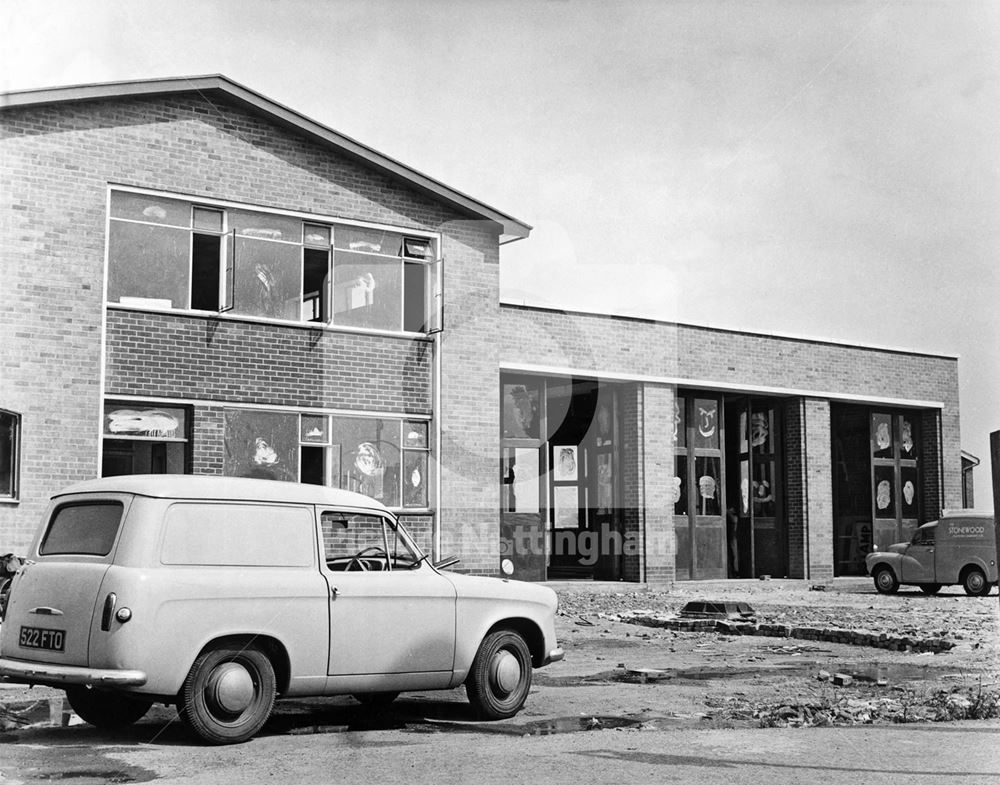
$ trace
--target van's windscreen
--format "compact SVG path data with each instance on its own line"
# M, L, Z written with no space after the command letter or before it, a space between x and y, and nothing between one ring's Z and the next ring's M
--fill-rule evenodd
M108 501L95 503L68 504L56 509L39 550L40 555L78 554L103 556L108 554L113 546L123 514L123 505L119 502Z

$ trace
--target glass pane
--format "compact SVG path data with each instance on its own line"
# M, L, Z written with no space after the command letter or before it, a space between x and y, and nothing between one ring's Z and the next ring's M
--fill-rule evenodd
M720 461L719 457L697 457L696 462L697 498L696 503L696 515L703 516L721 516Z
M614 481L613 458L612 453L607 451L596 454L596 513L599 515L611 513L614 509Z
M11 413L0 412L0 496L9 497L14 494L14 471L16 463L17 428L18 420L17 416Z
M328 418L324 415L302 415L300 424L301 430L300 438L303 443L324 444L329 444L328 423Z
M510 438L539 438L539 389L535 384L530 385L518 383L504 383L503 388L503 436Z
M740 515L744 517L749 516L750 504L750 491L749 464L749 460L741 460L740 465Z
M873 456L877 458L893 458L892 418L890 414L873 414Z
M509 465L513 472L511 494L512 512L527 513L538 513L540 509L539 488L539 451L535 448L515 448L513 461Z
M339 454L339 462L334 459L339 476L334 478L334 485L372 497L391 507L398 507L400 503L400 476L399 421L370 418L333 417L331 429L334 452Z
M769 518L775 516L774 464L770 460L754 464L755 477L753 484L753 512L756 517Z
M223 471L226 476L249 477L297 482L299 475L299 428L298 415L290 413L254 410L240 410L228 409L224 415L224 438L225 450Z
M607 400L603 400L597 407L595 415L597 427L596 446L607 446L612 444L614 432L613 413L612 404Z
M303 240L305 244L326 247L330 247L330 227L321 225L309 224L305 224L303 230Z
M111 221L109 229L108 301L137 304L142 300L158 307L186 308L188 304L190 241L190 230Z
M747 413L745 410L741 410L739 414L739 451L741 454L746 454L749 450L749 445L747 423Z
M774 452L773 435L773 410L768 409L752 412L750 420L750 442L752 450L758 454L770 454Z
M900 417L900 458L907 460L914 460L918 458L917 441L917 434L911 415L904 415Z
M303 276L301 317L302 321L321 322L326 322L329 317L328 291L329 269L329 251L312 248L303 248Z
M404 451L403 482L403 506L408 507L428 507L428 453L421 451Z
M675 456L675 475L672 479L671 486L671 495L674 502L674 515L688 515L687 470L688 465L687 456L681 455Z
M298 321L301 311L301 246L291 245L237 237L235 253L234 313Z
M674 442L677 447L686 447L686 433L685 400L682 396L674 399L674 409L672 425L672 437Z
M696 399L694 415L695 419L695 448L719 449L718 411L718 401L714 399Z
M229 215L229 229L235 229L237 235L265 240L279 240L299 244L302 238L302 223L300 219L266 213L240 210L230 210Z
M403 422L403 446L409 448L428 448L428 422L424 421L418 421L408 420Z
M334 288L333 303L335 324L397 331L402 329L402 262L397 260L380 259L374 256L336 251L334 261Z
M901 481L902 485L901 492L902 496L901 505L901 516L904 518L917 518L919 509L919 481L917 468L913 467L903 467L901 470Z
M415 332L425 332L428 328L428 293L427 289L429 264L408 262L404 264L404 330Z
M378 229L372 229L352 226L336 225L334 232L334 244L337 249L367 253L379 254L397 257L401 255L402 237L399 233Z
M104 433L120 438L133 437L186 438L185 412L183 408L154 407L144 408L135 404L127 406L111 403L104 406Z
M192 220L194 228L201 230L216 232L222 232L224 225L224 211L199 207L193 207Z
M187 228L190 224L190 205L184 201L140 194L114 191L111 195L111 218L120 218Z
M103 556L110 552L115 540L123 511L123 504L116 502L104 502L104 503L69 505L57 509L39 549L40 555L69 554L79 554Z
M877 466L875 470L875 491L876 499L875 512L877 518L896 518L895 506L894 467L890 466Z
M403 242L403 255L409 258L430 259L434 259L433 243L430 239L420 238L406 237Z

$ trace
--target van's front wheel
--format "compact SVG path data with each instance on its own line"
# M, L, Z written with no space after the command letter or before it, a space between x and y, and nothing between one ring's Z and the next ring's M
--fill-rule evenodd
M973 567L967 569L963 576L962 582L965 593L970 596L984 596L989 593L990 587L983 572L978 568Z
M179 695L179 713L182 720L203 740L212 744L229 744L243 742L253 737L265 724L271 713L275 699L275 673L267 656L255 647L239 648L227 646L220 646L203 652L194 662Z
M875 587L879 593L888 594L893 594L897 592L899 587L899 581L897 580L893 571L890 567L882 566L875 571L873 578Z
M520 633L509 630L499 630L488 634L481 644L470 670L466 683L466 691L471 704L481 718L493 720L512 717L521 709L529 692L532 678L532 662L529 648Z
M136 699L116 693L104 692L80 686L66 687L66 694L69 705L80 718L91 725L106 730L116 730L132 725L144 716L152 705L151 701Z

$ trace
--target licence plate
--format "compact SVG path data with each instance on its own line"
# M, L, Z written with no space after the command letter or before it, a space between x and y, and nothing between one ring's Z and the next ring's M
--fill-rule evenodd
M59 651L64 651L65 645L65 631L61 630L22 626L20 630L19 643L20 647Z

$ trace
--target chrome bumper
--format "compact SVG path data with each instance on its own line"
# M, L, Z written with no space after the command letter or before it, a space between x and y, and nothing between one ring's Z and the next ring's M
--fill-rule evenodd
M69 685L90 685L100 687L139 687L147 682L147 673L136 670L121 670L99 669L43 663L32 663L0 657L0 680L18 683L58 686Z

